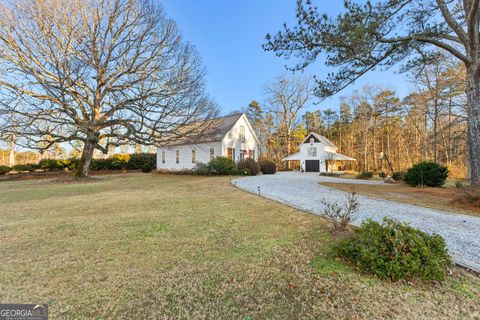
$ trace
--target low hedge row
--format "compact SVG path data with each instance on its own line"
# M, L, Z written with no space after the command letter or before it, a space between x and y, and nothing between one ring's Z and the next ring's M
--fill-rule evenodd
M156 167L156 154L146 153L139 153L137 154L124 154L116 155L112 157L104 159L92 159L90 166L90 169L95 171L98 170L140 170L150 171ZM63 160L55 159L45 159L40 161L37 166L41 170L49 171L62 170L67 169L71 171L76 170L79 163L79 159L74 158Z

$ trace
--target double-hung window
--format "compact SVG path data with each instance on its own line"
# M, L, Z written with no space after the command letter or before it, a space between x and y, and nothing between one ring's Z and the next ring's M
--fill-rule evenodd
M176 150L176 163L179 164L180 162L180 151L178 150Z
M214 159L215 155L215 149L214 148L210 148L210 160Z
M162 164L165 164L166 160L166 151L164 150L162 150L161 158Z

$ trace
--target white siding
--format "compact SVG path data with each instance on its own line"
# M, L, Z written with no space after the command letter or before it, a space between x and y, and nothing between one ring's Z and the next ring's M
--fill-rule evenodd
M235 148L235 160L236 162L240 160L240 150L249 150L247 151L254 150L255 154L255 160L258 160L258 146L255 135L245 115L242 115L237 122L226 135L222 141L222 145L223 155L227 155L227 148ZM243 141L240 139L241 135L241 126L245 127L245 140Z
M307 141L307 142L300 145L300 158L301 156L300 170L305 170L305 160L320 160L320 172L326 172L326 162L325 164L326 156L326 148L329 152L330 147L326 147L323 143L319 142L315 143L312 144ZM309 157L308 154L308 148L310 148L313 147L317 148L317 156L315 157Z
M159 147L157 151L157 169L179 170L184 169L192 169L195 165L192 161L192 149L196 149L196 162L207 163L210 161L210 148L215 148L215 157L227 155L227 148L235 148L235 160L236 162L240 160L240 150L248 150L249 154L246 156L250 157L250 150L254 150L255 154L255 160L258 160L258 144L254 133L245 115L242 115L237 122L224 137L222 141L190 145L186 145L163 147ZM243 142L240 138L241 132L241 126L245 127L245 138ZM177 149L180 153L179 163L176 163L176 153ZM162 163L162 152L165 151L165 163Z
M192 149L194 149L196 153L196 162L207 163L210 159L210 148L215 148L215 157L222 155L222 144L219 140L219 142L204 143L192 145L171 146L163 148L159 147L157 151L157 169L179 170L184 169L192 169L195 165L195 163L192 163ZM176 153L177 149L180 152L179 163L176 163ZM162 163L162 151L165 151L165 163Z

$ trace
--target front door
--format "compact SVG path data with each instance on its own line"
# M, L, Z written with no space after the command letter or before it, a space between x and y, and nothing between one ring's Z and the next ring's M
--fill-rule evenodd
M306 160L305 162L306 168L305 172L317 172L321 171L318 169L320 168L319 164L319 160Z

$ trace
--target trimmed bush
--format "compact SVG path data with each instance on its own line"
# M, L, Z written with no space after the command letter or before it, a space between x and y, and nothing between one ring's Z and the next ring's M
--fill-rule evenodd
M276 166L275 162L273 160L265 158L261 159L259 159L258 164L259 162L261 172L264 174L275 174L277 169Z
M241 161L237 164L237 168L242 174L242 171L244 175L253 175L251 176L257 175L260 171L260 166L254 159L248 158L243 161Z
M66 166L66 162L65 164L64 161L55 159L41 159L38 164L38 168L46 171L61 170Z
M381 178L386 178L387 176L388 175L384 172L381 172L377 175Z
M416 164L406 172L404 178L405 182L412 186L418 186L439 187L443 186L448 176L449 171L448 171L447 167L441 165L435 162L427 161Z
M144 163L141 170L142 170L142 172L146 173L150 173L153 169L152 165L149 163Z
M392 174L392 178L397 181L403 180L405 175L405 172L401 171L399 172L395 172Z
M356 236L342 240L335 246L335 250L338 255L348 260L356 267L363 272L372 274L384 279L398 280L405 279L442 280L445 276L446 267L450 265L450 258L447 251L444 239L439 235L430 235L406 224L385 218L381 224L372 220L366 220L356 232Z
M35 171L35 169L32 165L26 164L17 164L19 165L15 165L11 168L15 171L20 172L31 172Z
M212 173L210 170L209 166L207 164L199 162L198 161L195 165L195 166L193 169L193 174L200 175L211 175Z
M129 160L128 159L127 169L134 170L142 169L145 164L149 164L152 168L152 169L156 167L156 154L152 153L133 153L135 154L131 154Z
M8 166L6 166L0 165L0 175L5 175L12 170L12 168Z
M126 169L127 165L127 163L124 159L113 157L112 158L100 159L92 159L90 166L90 169L95 171L100 170L122 170Z
M209 161L208 166L209 169L212 174L221 175L231 175L238 174L234 161L228 158L224 157L217 157Z
M363 171L359 173L356 178L359 179L369 179L373 178L374 175L373 172L365 171Z

